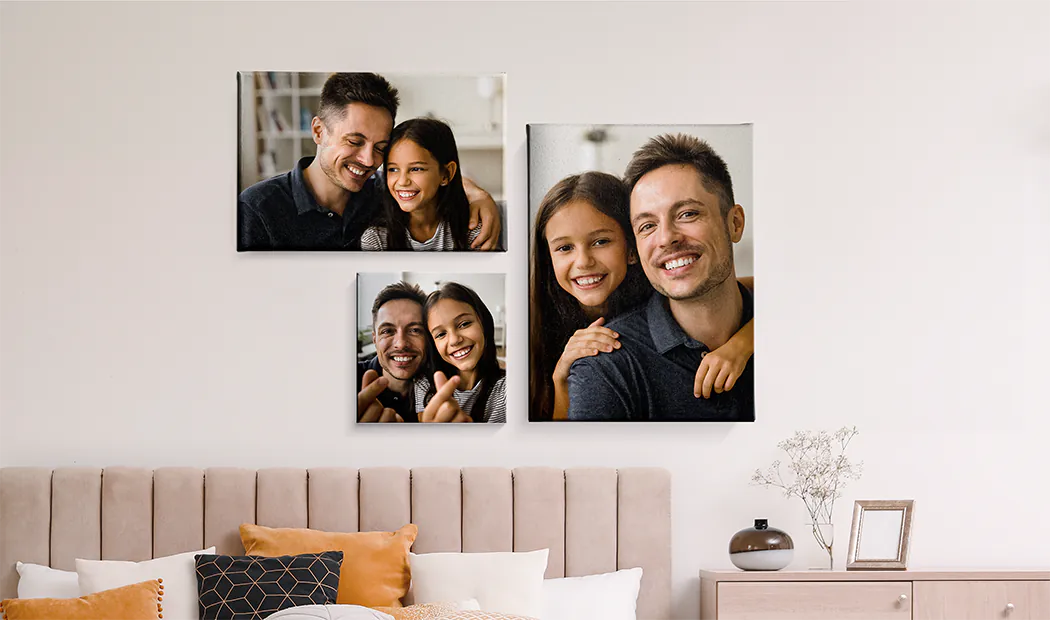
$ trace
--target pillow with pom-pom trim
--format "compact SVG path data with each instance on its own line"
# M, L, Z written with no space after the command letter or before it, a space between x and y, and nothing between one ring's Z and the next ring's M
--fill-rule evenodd
M5 620L97 620L101 618L108 620L159 620L163 618L163 586L157 578L75 598L8 599L0 602L0 616Z

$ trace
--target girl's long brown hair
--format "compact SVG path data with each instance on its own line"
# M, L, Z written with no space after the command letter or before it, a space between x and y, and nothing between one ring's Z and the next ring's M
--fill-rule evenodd
M552 419L554 399L552 374L572 333L589 323L578 301L558 284L545 235L548 222L566 204L578 200L584 201L616 221L623 231L629 253L636 253L636 245L630 224L628 191L622 180L608 173L591 171L566 177L553 186L544 197L538 209L533 232L530 272L530 392L529 420L536 421ZM629 263L625 279L610 297L606 323L617 315L639 303L652 290L639 265Z
M438 220L447 222L454 242L454 250L469 250L469 201L464 189L457 145L451 128L440 120L428 118L415 118L404 121L392 130L387 151L388 155L396 143L407 139L430 153L443 169L451 162L456 163L456 172L446 186L440 186L436 195ZM411 250L407 237L410 215L402 211L388 187L384 187L383 195L384 217L387 233L387 250Z
M484 348L475 370L475 383L484 382L470 414L474 422L484 422L485 409L489 395L495 383L507 373L499 366L493 316L481 298L471 287L455 282L447 282L428 295L423 308L424 321L428 323L429 312L441 299L449 299L467 304L473 309L481 324L484 338ZM440 356L428 328L427 375L429 387L424 399L424 404L429 403L437 390L433 377L436 371L442 371L448 379L459 374L459 370Z

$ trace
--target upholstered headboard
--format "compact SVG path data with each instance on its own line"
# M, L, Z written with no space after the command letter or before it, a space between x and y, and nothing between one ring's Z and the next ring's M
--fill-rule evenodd
M639 566L644 569L638 617L645 620L670 619L671 573L670 473L658 468L411 468L331 468L291 469L74 467L70 468L0 468L0 598L15 597L17 585L16 560L74 571L76 558L138 561L216 545L219 554L244 554L237 527L247 521L273 527L306 527L330 531L392 531L412 521L420 528L412 552L470 552L551 549L546 577L580 576Z

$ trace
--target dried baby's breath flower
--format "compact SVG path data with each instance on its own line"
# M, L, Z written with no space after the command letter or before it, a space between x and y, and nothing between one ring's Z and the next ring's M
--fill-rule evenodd
M831 557L833 541L830 535L818 529L817 524L831 524L835 500L842 496L842 491L848 481L860 479L863 462L853 463L846 457L845 452L850 442L859 432L855 427L844 427L833 433L805 431L796 431L793 436L778 443L778 447L789 455L786 467L778 459L765 471L756 469L752 477L752 483L781 489L786 497L798 497L803 501L812 520L814 536Z

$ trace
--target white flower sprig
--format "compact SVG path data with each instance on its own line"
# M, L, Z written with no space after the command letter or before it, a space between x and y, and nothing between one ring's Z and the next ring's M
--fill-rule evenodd
M785 497L798 497L803 501L813 522L813 536L832 558L833 539L819 528L817 524L831 524L835 500L840 497L847 481L859 479L862 472L863 462L853 463L846 457L845 452L850 442L859 432L855 427L844 427L832 434L826 432L797 431L791 438L781 441L777 446L788 454L787 479L782 469L782 461L776 460L765 472L755 469L751 483L783 489Z

